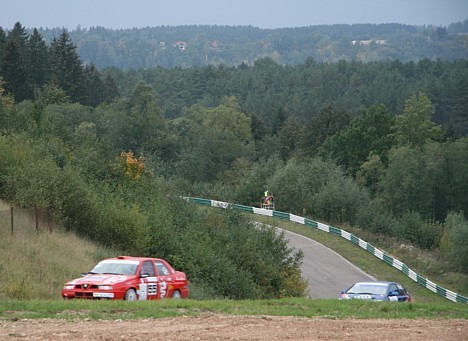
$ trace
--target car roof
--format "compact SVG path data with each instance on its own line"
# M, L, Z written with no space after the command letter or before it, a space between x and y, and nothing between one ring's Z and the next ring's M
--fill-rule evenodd
M125 256L117 256L119 257L109 258L104 260L132 260L136 261L151 260L159 261L162 259L157 258L147 257L143 257Z
M396 282L386 281L367 281L365 282L357 282L353 285L358 285L356 284L363 285L385 285L396 284L400 284Z

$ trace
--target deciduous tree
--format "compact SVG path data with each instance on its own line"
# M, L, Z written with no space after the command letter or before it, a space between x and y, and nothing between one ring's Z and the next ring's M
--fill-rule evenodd
M381 160L385 163L387 159L387 155L393 143L391 134L394 121L394 116L388 112L384 105L379 105L363 111L362 115L355 117L348 126L326 141L321 148L320 155L333 158L339 165L344 166L350 174L355 175L361 166L368 158L371 153L379 156Z
M418 94L414 94L405 102L404 114L398 116L395 125L395 134L397 143L402 146L405 145L422 148L422 147L428 139L439 140L441 136L441 129L432 122L431 118L435 111L434 106L429 99L424 93L420 92Z
M187 117L190 125L184 141L187 144L184 147L184 158L180 161L181 165L184 170L184 176L194 181L212 181L223 172L230 168L235 160L239 158L244 158L249 159L253 156L254 148L253 140L250 127L251 121L240 109L236 100L234 97L226 97L222 104L215 108L211 109L205 108L198 105L192 107Z

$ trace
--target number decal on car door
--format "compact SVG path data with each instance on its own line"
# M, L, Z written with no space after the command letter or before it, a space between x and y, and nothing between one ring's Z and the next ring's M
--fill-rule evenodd
M165 298L167 294L167 283L165 281L161 281L163 282L160 282L160 287L159 285L160 291L160 298Z

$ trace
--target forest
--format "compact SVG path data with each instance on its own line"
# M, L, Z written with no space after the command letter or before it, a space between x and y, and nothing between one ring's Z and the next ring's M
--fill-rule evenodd
M64 30L48 44L36 28L30 33L18 22L10 32L0 31L0 198L21 207L37 207L49 210L57 223L65 229L126 253L166 258L177 268L182 269L208 297L257 298L301 296L305 287L300 276L301 253L288 248L285 240L270 229L253 229L246 218L229 211L213 211L189 205L180 196L194 196L258 207L262 192L268 190L275 195L277 210L303 215L338 226L353 226L429 250L437 250L453 271L468 274L468 68L467 59L403 61L398 60L318 62L311 58L295 65L283 65L268 57L235 66L222 64L190 67L122 69L114 66L99 69L93 64L84 63L68 32Z
M427 58L433 60L438 58L451 61L466 58L468 51L467 42L468 20L444 26L416 26L393 23L381 24L321 25L291 28L265 29L249 26L212 26L204 25L164 26L114 30L101 27L79 28L69 31L71 39L77 44L77 51L85 64L93 63L100 69L112 66L122 69L154 68L160 66L166 68L217 65L237 66L241 64L252 65L257 59L270 58L282 65L296 65L304 63L309 58L321 63L335 63L341 60L364 62L391 60L398 60L402 62L417 61ZM63 28L40 28L39 33L49 42L62 33Z

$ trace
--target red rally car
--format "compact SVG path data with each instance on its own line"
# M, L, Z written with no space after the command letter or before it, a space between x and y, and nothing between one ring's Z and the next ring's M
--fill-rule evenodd
M167 298L185 298L189 295L188 281L185 273L174 270L172 266L163 259L140 257L119 256L119 257L106 259L101 261L90 271L79 278L66 283L62 290L62 297L66 299L82 298L87 299L149 300Z

